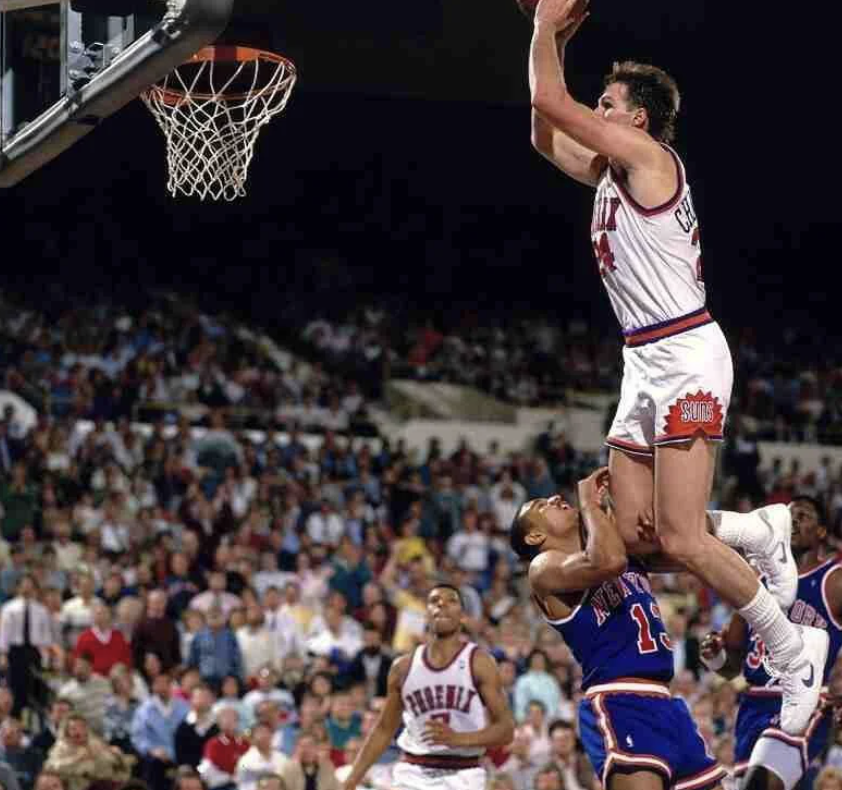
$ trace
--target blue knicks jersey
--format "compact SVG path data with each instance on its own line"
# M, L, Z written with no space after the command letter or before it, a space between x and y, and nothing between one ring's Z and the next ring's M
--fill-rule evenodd
M823 685L827 683L838 652L842 644L842 624L835 621L827 605L825 590L827 580L832 572L839 570L842 566L835 557L811 570L799 575L796 599L789 611L788 616L791 621L797 624L824 629L828 632L829 640L828 656L824 672ZM765 645L758 635L749 628L747 636L747 653L743 668L743 675L751 687L763 687L774 685L764 666Z
M582 691L593 685L614 681L620 678L643 678L667 682L672 679L674 670L672 646L662 620L656 599L653 595L646 570L640 563L630 559L626 572L619 577L584 592L581 601L567 618L557 621L547 620L562 636L583 669Z

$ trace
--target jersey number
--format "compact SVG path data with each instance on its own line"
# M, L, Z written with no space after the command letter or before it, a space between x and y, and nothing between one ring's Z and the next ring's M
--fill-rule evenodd
M649 620L644 609L639 603L634 603L630 609L630 615L637 625L638 631L637 647L641 654L649 654L657 652L659 648L658 643L653 636ZM661 644L667 649L673 651L673 646L667 634L663 633L659 636ZM656 604L652 604L651 610L653 617L660 619L660 612Z
M760 639L758 635L754 634L751 639L753 644L752 649L746 654L746 663L751 669L755 670L762 666L764 660L766 651L764 642Z
M658 648L657 642L652 637L649 621L643 608L640 604L637 603L632 605L630 612L632 619L636 622L638 630L638 638L637 643L638 649L641 654L647 654L657 652Z
M615 257L610 247L607 233L603 232L600 236L598 241L594 240L593 245L601 276L605 277L607 273L616 270Z
M450 712L445 712L443 713L438 713L430 715L430 720L439 720L443 721L448 726L450 722Z

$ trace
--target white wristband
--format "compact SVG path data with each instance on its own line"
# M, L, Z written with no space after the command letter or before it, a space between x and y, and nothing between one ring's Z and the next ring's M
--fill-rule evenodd
M720 649L720 651L713 657L709 660L706 660L702 655L701 661L709 670L717 672L724 667L727 661L727 655L724 649Z

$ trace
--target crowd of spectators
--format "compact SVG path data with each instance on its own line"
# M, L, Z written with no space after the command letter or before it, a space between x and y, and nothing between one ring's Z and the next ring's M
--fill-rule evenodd
M4 341L1 361L5 372L5 388L21 394L56 416L112 420L136 416L139 408L146 407L146 414L188 415L194 424L201 424L213 409L224 408L237 415L241 424L287 426L294 423L309 430L345 430L365 424L365 401L357 381L326 373L320 363L306 364L288 353L266 334L224 314L210 315L171 293L142 294L133 306L126 307L104 299L84 307L62 299L44 300L34 309L0 296L0 335Z
M434 439L421 454L379 437L352 438L349 425L323 425L315 440L298 429L296 412L281 439L273 400L260 435L233 427L234 400L201 402L195 383L208 375L250 404L264 391L246 372L257 370L280 388L287 376L305 392L314 372L329 390L337 381L329 358L323 368L256 363L242 326L174 307L169 313L126 314L102 307L94 331L87 310L48 322L44 314L0 310L0 326L21 348L3 351L8 378L46 387L64 407L28 420L8 405L0 421L0 787L44 790L132 787L160 789L338 790L383 701L390 661L424 638L424 593L441 577L459 586L466 604L466 632L495 655L517 723L514 742L486 756L494 787L510 790L600 790L578 743L575 720L580 673L567 647L530 607L521 568L508 548L508 526L523 500L561 492L573 498L576 482L601 460L578 451L557 431L540 435L532 452L503 453L495 443L483 450L466 442L449 454ZM733 764L733 727L739 687L703 672L698 647L705 633L724 624L730 611L687 575L661 575L653 581L676 651L675 692L686 698L713 750L725 765ZM805 492L825 502L834 528L842 518L842 472L827 459L814 471L774 464L769 472L759 472L755 436L745 419L736 419L725 452L721 504L745 510ZM189 414L140 427L125 412L99 408L145 370L173 396L203 406L204 433L193 429ZM387 790L398 753L394 745L368 775L367 787ZM323 343L325 323L309 324L306 342ZM107 401L81 384L101 374ZM366 321L386 332L387 317L368 310ZM828 765L842 766L842 743L829 751ZM375 360L376 330L365 345ZM342 407L358 414L362 399Z
M301 328L301 338L319 352L328 363L363 364L366 360L386 357L392 376L458 383L480 388L496 397L524 407L564 403L570 391L618 392L622 373L621 338L615 328L603 331L580 320L559 320L558 315L480 315L456 308L433 321L424 316L414 320L401 311L358 309L330 319L321 316L307 321ZM745 428L757 439L842 444L842 363L828 349L823 337L786 330L781 339L762 338L750 330L729 331L737 372L731 411L743 415Z

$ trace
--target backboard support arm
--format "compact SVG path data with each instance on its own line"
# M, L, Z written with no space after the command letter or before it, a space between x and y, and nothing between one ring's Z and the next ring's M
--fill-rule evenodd
M4 142L0 155L0 187L7 188L13 186L69 148L102 121L126 105L152 84L160 80L200 49L216 40L226 27L231 16L234 0L171 0L168 11L163 20L117 56L109 66L76 91L64 96L49 109ZM5 10L1 4L20 3L21 8L47 4L36 0L0 0L0 10Z

